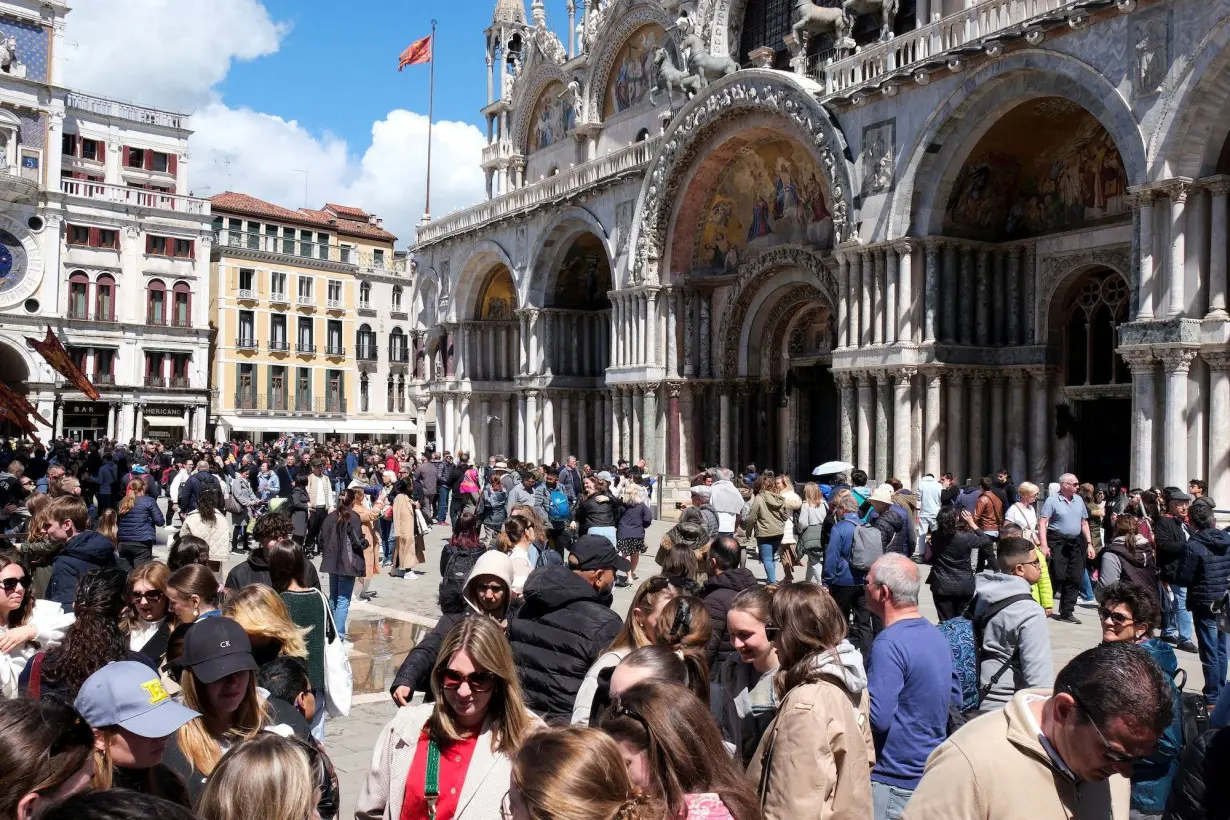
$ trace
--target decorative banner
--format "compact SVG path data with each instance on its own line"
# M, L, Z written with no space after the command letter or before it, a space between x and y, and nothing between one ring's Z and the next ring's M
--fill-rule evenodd
M0 395L0 421L8 421L20 429L24 435L28 436L37 443L42 443L37 434L37 429L30 421L27 415L19 411L15 410L4 404L5 398Z
M62 374L75 387L90 399L96 401L100 399L100 394L81 370L77 367L52 329L48 325L46 338L41 342L26 336L26 339L56 371Z
M52 427L52 423L45 418L25 396L12 390L4 382L0 382L0 407L12 410L14 414L18 414L22 416L32 416L45 426Z
M433 34L414 42L403 51L399 57L398 72L410 65L426 64L432 62L432 48Z

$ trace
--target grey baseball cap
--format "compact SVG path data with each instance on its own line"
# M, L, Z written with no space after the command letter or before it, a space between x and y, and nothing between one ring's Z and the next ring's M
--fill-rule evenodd
M164 688L158 673L143 663L135 661L111 662L95 672L82 684L74 704L76 709L91 728L103 728L117 725L139 736L149 738L163 738L172 734L200 714L174 701Z

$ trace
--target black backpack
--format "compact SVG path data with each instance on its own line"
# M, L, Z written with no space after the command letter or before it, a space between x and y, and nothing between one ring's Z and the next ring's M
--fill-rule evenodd
M460 601L464 593L465 584L478 560L486 550L480 546L472 549L456 548L447 560L439 589L441 600L453 600Z
M1184 691L1187 681L1187 671L1179 668L1174 675L1174 686L1178 690L1181 713L1182 747L1186 748L1209 729L1210 721L1210 714L1204 695L1200 692L1188 693Z

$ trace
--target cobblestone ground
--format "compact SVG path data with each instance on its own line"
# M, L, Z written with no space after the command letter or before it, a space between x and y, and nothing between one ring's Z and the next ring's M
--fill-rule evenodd
M374 578L369 588L379 594L370 604L356 600L351 605L347 638L355 645L350 657L355 680L355 694L351 712L347 717L327 721L326 746L337 770L342 794L341 818L352 818L356 796L366 774L375 740L381 728L391 719L396 709L387 692L392 679L403 658L438 616L437 591L439 580L438 558L449 533L448 527L434 527L427 539L427 575L411 582L382 575ZM1077 615L1084 623L1077 625L1049 621L1049 626L1056 671L1077 653L1099 642L1100 632L1092 605L1078 604ZM1203 679L1197 655L1178 652L1180 664L1187 672L1193 690ZM614 608L623 616L630 604L632 588L616 589ZM664 522L654 522L647 534L646 543L656 544L669 525ZM927 587L923 586L921 608L925 615L935 621L935 613ZM749 559L748 565L759 576L764 577L758 561ZM645 557L643 577L655 567L651 557Z

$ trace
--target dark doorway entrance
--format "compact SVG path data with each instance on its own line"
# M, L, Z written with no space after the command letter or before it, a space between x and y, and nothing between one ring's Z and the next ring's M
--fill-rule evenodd
M1070 433L1073 437L1073 471L1082 483L1103 483L1115 478L1128 482L1130 473L1131 403L1130 398L1096 398L1073 401L1074 423Z
M798 480L805 480L815 466L840 457L839 394L830 367L826 365L801 366L790 369L790 379L792 386L796 388L799 405L797 409L797 439L788 445L796 452Z

